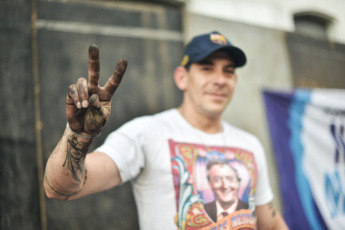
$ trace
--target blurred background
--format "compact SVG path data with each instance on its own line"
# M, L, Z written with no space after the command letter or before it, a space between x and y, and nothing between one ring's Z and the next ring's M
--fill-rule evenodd
M102 143L109 132L136 116L151 114L179 105L182 96L175 86L173 80L173 71L180 61L183 47L188 40L195 35L216 30L227 36L231 42L245 51L248 61L246 67L238 69L239 83L232 102L225 112L224 119L235 125L256 135L263 144L266 151L270 177L275 196L275 205L281 210L282 206L279 188L278 175L268 129L262 94L263 89L289 90L297 87L320 88L345 88L345 1L337 0L240 0L212 0L98 1L37 0L0 0L0 44L1 48L0 73L0 229L52 230L57 229L113 229L128 230L138 229L137 215L130 184L125 184L117 188L73 201L65 202L46 199L42 189L42 181L45 164L51 152L61 137L65 128L65 99L69 85L75 82L78 77L87 77L88 49L89 44L97 44L100 49L101 72L100 83L104 84L112 72L119 58L126 57L129 63L126 75L112 102L112 116L101 136L94 141L93 148Z

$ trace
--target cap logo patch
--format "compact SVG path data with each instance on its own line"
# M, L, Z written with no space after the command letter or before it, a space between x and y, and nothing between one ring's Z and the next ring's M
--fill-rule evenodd
M223 35L217 34L212 34L210 35L210 39L213 43L223 45L229 44L228 43L226 39Z
M188 64L189 60L189 56L187 55L188 54L184 55L181 62L181 66L186 66Z

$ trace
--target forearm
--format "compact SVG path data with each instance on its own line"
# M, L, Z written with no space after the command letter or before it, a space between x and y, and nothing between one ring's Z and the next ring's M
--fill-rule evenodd
M67 199L71 196L79 193L86 182L87 176L87 169L85 163L85 158L90 146L92 143L94 138L88 138L82 137L73 133L67 128L66 128L63 136L60 141L51 154L47 162L44 180L44 186L46 193L49 198L62 199Z
M281 215L273 206L272 203L270 203L265 205L256 207L258 229L261 230L287 230L289 229Z
M279 212L276 212L274 217L272 219L271 228L267 228L265 229L279 230L287 230L289 229L286 224L283 218ZM261 229L260 227L259 229ZM264 229L266 228L262 228Z

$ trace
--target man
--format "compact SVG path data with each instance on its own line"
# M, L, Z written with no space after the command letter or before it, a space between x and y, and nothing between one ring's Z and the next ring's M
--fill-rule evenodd
M248 170L252 173L254 182L250 192L255 202L259 229L286 229L286 225L279 214L270 207L269 203L273 197L268 181L266 165L261 145L254 137L224 122L221 117L232 96L237 80L235 69L245 64L246 58L242 50L234 46L222 35L216 32L195 37L187 46L180 66L174 71L174 78L177 86L183 93L183 100L181 106L155 115L137 118L127 123L109 135L103 145L90 154L86 154L92 142L104 127L110 114L111 99L123 76L127 66L125 58L120 60L113 74L104 87L99 86L99 55L97 46L89 46L89 82L84 78L78 79L76 83L70 86L66 101L66 109L67 125L63 136L48 160L44 180L45 191L49 198L62 199L74 199L87 195L109 189L131 179L137 204L140 226L143 230L166 229L188 229L196 224L202 228L212 227L212 221L206 217L202 205L202 197L196 194L194 178L198 176L192 159L202 156L188 150L204 147L221 146L225 151L219 155L241 158L245 154L248 159ZM233 226L244 224L234 219ZM194 219L204 220L197 223L192 223ZM253 214L248 210L246 216ZM244 216L237 216L239 221ZM252 223L251 230L256 227ZM234 152L232 146L237 146Z
M217 223L217 219L221 219L234 212L238 210L245 209L249 209L248 203L241 201L238 196L238 190L240 186L240 182L241 180L238 175L236 170L228 163L224 161L210 161L207 165L207 178L209 182L210 186L216 197L216 199L209 203L205 204L205 210L213 221Z

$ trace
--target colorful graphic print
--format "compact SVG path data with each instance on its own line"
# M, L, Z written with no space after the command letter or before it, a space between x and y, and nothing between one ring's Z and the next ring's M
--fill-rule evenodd
M257 179L257 168L255 160L251 152L237 148L213 146L206 146L198 144L184 143L180 143L169 140L172 170L175 190L176 204L178 212L175 218L175 222L179 230L187 230L202 229L206 230L245 229L256 229L256 224L254 198ZM238 198L238 204L237 208L221 217L216 210L216 202L221 203L229 197L232 199ZM214 165L223 165L217 168L224 173L220 176L215 175L217 171ZM222 187L226 183L234 185L232 189ZM237 192L231 191L236 188ZM210 212L211 207L215 210Z

